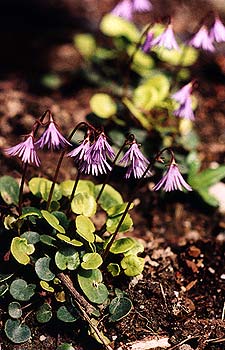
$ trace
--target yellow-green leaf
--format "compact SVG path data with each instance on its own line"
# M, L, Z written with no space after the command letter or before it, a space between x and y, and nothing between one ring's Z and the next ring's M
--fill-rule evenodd
M35 248L33 244L28 244L27 240L26 238L14 237L11 243L11 247L10 249L12 254L17 261L21 264L26 265L30 262L30 258L29 255L30 255L34 252Z

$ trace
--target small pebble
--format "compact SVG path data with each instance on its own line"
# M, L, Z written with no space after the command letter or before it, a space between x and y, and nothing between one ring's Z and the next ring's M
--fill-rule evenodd
M215 272L215 270L213 268L209 267L208 270L210 273L214 274Z
M219 277L223 280L225 280L225 274L223 274Z
M46 340L46 336L42 335L41 335L39 339L42 343L44 340Z

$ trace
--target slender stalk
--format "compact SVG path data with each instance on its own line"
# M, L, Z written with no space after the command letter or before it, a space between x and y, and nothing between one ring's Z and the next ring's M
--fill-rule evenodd
M129 210L133 200L135 194L139 188L149 170L151 171L156 161L158 161L162 162L164 161L160 158L163 152L167 151L170 153L171 157L170 163L172 163L174 160L174 155L173 151L169 148L165 148L158 152L157 154L153 160L153 162L148 165L148 166L143 173L141 178L139 180L133 192L133 194L128 202L126 207L116 228L116 229L112 235L110 240L106 247L106 248L102 256L103 260L104 261L108 255L111 247L116 238L116 237L123 222Z
M69 201L70 205L74 197L77 186L79 181L80 177L81 174L79 170L78 171L75 182L73 187Z
M22 206L23 192L25 181L26 174L28 166L28 163L26 162L23 167L23 172L20 185L19 193L19 197L18 208L19 216L23 215L22 214Z
M112 169L107 175L107 176L104 181L101 188L99 193L96 199L96 202L98 202L100 198L107 183L108 183L111 176L112 172L119 157L122 151L126 145L128 140L126 139L118 152L112 163Z
M66 152L66 150L63 150L60 155L55 172L55 173L52 184L50 190L47 202L46 209L46 210L50 210L49 209L51 203L54 190L55 186L58 176L61 165ZM92 128L92 129L94 128L87 123L85 122L80 122L72 131L69 136L68 139L70 141L75 133L81 125L85 125Z

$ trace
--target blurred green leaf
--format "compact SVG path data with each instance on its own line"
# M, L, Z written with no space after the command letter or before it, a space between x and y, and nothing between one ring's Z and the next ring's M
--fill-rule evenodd
M54 90L56 90L60 88L62 84L62 80L58 74L54 73L49 73L42 76L41 81L42 85L49 89Z
M103 93L98 93L94 95L93 95L90 100L90 105L92 112L96 114L99 117L105 119L109 118L117 113L117 108L116 104L112 98L107 94Z
M127 38L129 40L134 42L138 42L140 35L139 31L137 29L133 23L126 20L120 17L115 16L111 14L106 14L103 18L100 24L100 29L103 33L104 34L111 37L116 37L123 36Z
M134 105L128 98L124 98L123 101L124 104L135 118L136 118L141 125L141 126L147 130L151 130L152 128L152 124L150 122L142 112L135 106Z
M18 204L19 194L19 186L18 184L13 177L9 176L4 176L0 177L0 193L2 198L5 202L6 203L10 205L11 204Z
M93 56L96 50L96 42L94 36L90 34L84 33L86 34L78 34L74 36L74 44L76 48L80 53L83 57L88 59Z

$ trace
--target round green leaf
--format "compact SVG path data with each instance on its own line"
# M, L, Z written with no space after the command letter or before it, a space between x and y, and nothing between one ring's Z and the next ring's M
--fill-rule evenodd
M75 270L80 264L79 254L75 248L67 246L68 247L63 248L56 252L55 257L55 262L58 268L61 270L69 269L70 270Z
M147 111L151 110L157 103L158 101L158 94L156 88L152 86L150 86L143 84L144 85L139 85L134 91L133 101L135 106L135 107L146 110Z
M131 41L138 42L140 35L139 31L137 29L133 23L126 20L120 17L112 15L113 14L108 14L103 17L103 18L100 24L100 29L103 33L104 34L111 37L118 37L123 36L125 37Z
M101 304L106 300L108 296L108 292L107 288L102 282L102 274L100 270L96 269L94 270L81 270L78 274L78 280L80 287L83 291L84 293L90 301L97 304Z
M45 281L49 281L55 278L55 274L51 272L49 267L51 259L50 257L42 257L37 260L35 264L35 270L37 274L40 279Z
M99 93L94 95L93 95L91 99L90 100L90 106L93 113L94 113L101 118L107 119L108 118L116 114L117 108L116 104L110 96L104 93Z
M110 318L110 320L114 322L118 321L128 315L131 310L133 306L131 300L126 297L115 297L111 302L109 306L109 311L111 315Z
M102 257L97 253L88 253L83 256L83 262L81 263L81 267L86 270L95 269L97 269L103 262Z
M78 34L74 36L74 44L76 48L80 53L80 54L86 58L89 58L94 55L96 48L96 42L94 36L90 34Z
M71 208L74 213L78 214L82 214L85 216L89 217L93 216L96 212L97 206L94 196L91 195L85 192L81 193L78 193L73 199L71 203Z
M76 229L78 234L83 238L90 243L92 243L95 241L95 237L93 233L95 230L94 224L92 222L89 218L83 215L79 215L76 219Z
M0 178L0 193L3 200L8 204L18 204L19 192L19 186L18 184L13 177L9 176L3 176L1 177Z
M36 244L38 241L39 243L40 237L39 233L31 231L27 231L23 233L20 237L21 238L25 238L29 244Z
M106 227L108 232L110 233L114 233L120 221L121 217L121 215L116 217L110 218L109 217L106 223ZM129 214L126 214L126 215L119 229L119 232L125 232L131 229L133 225L133 222Z
M121 262L121 266L124 270L124 272L127 276L131 276L132 277L141 274L144 268L144 258L137 257L136 255L128 255L123 258Z
M62 321L67 323L74 322L79 318L78 312L77 315L75 309L74 310L74 315L72 315L69 311L66 306L61 306L57 311L57 318Z
M30 339L31 335L31 333L30 328L26 325L21 323L17 320L8 319L5 324L5 328L4 328L6 335L12 342L17 344L25 342Z
M113 277L118 276L120 273L120 266L118 264L114 263L110 263L107 267L107 270L111 273Z
M99 200L99 203L104 210L108 212L109 209L114 206L121 204L123 204L123 200L122 197L118 191L117 191L111 186L107 184L105 187L103 192ZM96 198L98 194L101 189L102 185L102 184L95 186L96 196Z
M125 203L116 205L107 210L108 216L111 217L117 216L121 214L123 214L123 213L125 210L127 206L127 202ZM133 208L134 204L132 203L129 208L130 211Z
M29 255L31 255L34 251L35 249L33 244L28 244L26 238L14 237L12 240L10 249L13 256L20 264L26 265L30 262L30 258Z
M21 317L22 316L22 312L21 305L17 302L11 302L8 307L8 312L10 317L17 319Z
M36 286L35 284L30 284L28 285L26 281L22 279L17 279L13 281L10 286L10 293L13 297L15 299L21 301L28 301L34 295Z
M76 194L85 192L91 195L95 194L94 193L94 183L88 180L79 180L75 193L76 196ZM63 181L60 185L60 188L62 192L63 195L69 198L72 192L75 181L71 180L65 180L67 181Z
M145 77L149 74L154 66L154 61L152 57L140 50L138 50L135 55L134 55L132 64L131 65L131 69L140 75L140 76ZM134 46L129 46L127 52L130 57L136 49L136 47Z
M160 60L168 63L175 66L180 65L178 66L187 67L193 65L196 61L199 55L198 50L194 49L193 47L187 46L181 46L179 51L177 50L169 50L165 48L161 47L155 47L151 50L156 52Z
M59 224L59 220L52 214L45 210L41 210L41 212L44 218L49 224L51 226L57 231L61 233L65 233L65 229Z
M36 313L36 318L39 323L47 323L52 317L52 310L51 306L47 303L43 303Z
M128 237L125 237L114 241L110 249L110 252L114 254L118 254L126 252L135 246L135 242L132 238Z

